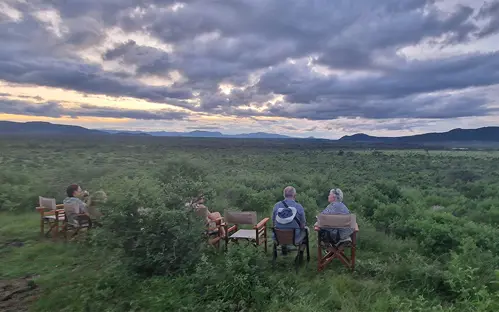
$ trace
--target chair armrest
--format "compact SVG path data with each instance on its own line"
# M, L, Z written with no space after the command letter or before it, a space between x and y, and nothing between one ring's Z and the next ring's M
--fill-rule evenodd
M226 232L227 235L232 232L235 231L237 231L237 225L233 225L233 226L229 228Z
M265 218L259 222L255 227L254 225L254 229L258 229L266 225L266 223L271 219L267 217L268 218Z
M60 212L64 212L64 204L57 204L55 210L50 209L52 208L40 207L35 207L36 210L41 213L42 212L49 212L57 210Z

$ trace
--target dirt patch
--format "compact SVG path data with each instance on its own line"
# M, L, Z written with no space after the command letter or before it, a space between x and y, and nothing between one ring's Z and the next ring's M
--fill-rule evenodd
M28 310L32 302L36 300L39 293L39 289L33 280L32 276L23 278L7 280L0 280L0 311L5 312L24 312Z
M19 247L23 247L24 245L24 243L20 241L11 241L13 242L9 242L5 243L6 246Z

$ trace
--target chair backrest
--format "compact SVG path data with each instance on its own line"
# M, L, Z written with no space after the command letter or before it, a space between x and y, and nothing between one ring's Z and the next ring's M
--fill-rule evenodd
M274 234L275 234L275 238L279 245L294 245L295 243L295 229L283 229L273 228Z
M45 208L53 210L57 209L56 208L56 202L55 198L47 198L40 196L39 197L39 206Z
M317 225L321 228L356 228L356 214L329 214L331 215L323 214L319 214L317 217L318 223Z
M225 210L224 213L224 217L225 221L229 224L247 224L256 225L257 223L257 213L254 211L233 211Z

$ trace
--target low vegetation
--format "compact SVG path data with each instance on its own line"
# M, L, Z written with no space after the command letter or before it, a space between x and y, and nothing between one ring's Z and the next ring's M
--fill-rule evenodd
M499 153L491 151L378 150L338 148L317 144L272 142L260 145L239 140L168 139L148 140L128 138L113 142L63 138L46 141L24 138L4 139L0 143L0 285L21 283L28 285L23 292L34 297L12 295L1 299L6 311L88 311L415 311L499 311ZM294 273L292 256L279 256L277 268L271 267L271 254L251 246L231 245L227 253L214 251L200 234L203 230L202 222L184 209L183 202L201 190L207 195L207 206L215 212L228 208L258 212L259 219L270 216L273 205L282 198L282 189L289 184L295 186L298 192L297 200L305 207L308 224L312 225L317 214L326 206L328 190L337 186L345 192L345 204L358 216L359 227L356 271L350 273L336 260L321 273L316 271L316 234L312 233L311 262ZM106 215L101 228L96 228L86 237L73 242L55 242L39 237L39 217L34 210L39 196L54 197L61 203L66 185L75 182L90 191L105 190L110 200L101 208ZM147 214L139 213L139 208L147 208ZM5 285L2 295L10 292Z

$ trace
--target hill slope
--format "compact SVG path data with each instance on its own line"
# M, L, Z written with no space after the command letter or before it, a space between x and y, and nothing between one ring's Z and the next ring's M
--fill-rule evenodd
M339 139L339 141L357 142L380 143L433 143L456 142L471 142L475 141L480 142L499 142L499 127L482 127L484 128L472 129L454 129L447 132L439 133L429 133L411 136L391 137L381 137L371 136L362 133L349 136L345 136Z
M138 134L146 135L168 137L197 137L220 138L251 138L274 139L281 139L294 138L289 136L284 135L261 132L252 133L234 134L224 134L220 132L216 131L210 131L196 130L188 132L180 132L158 131L147 132L137 131L128 131L106 130L101 130L110 133L122 133L140 135Z
M76 134L80 135L89 134L100 134L102 135L107 133L101 131L88 129L83 127L78 126L66 125L54 124L47 122L28 122L24 123L7 121L0 121L0 135L3 134Z

